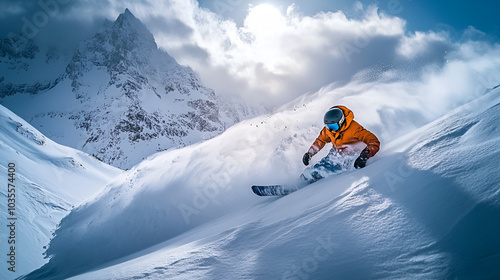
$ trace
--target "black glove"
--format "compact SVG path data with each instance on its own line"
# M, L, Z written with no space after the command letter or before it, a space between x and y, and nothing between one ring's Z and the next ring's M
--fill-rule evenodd
M310 153L305 153L302 160L303 160L304 165L307 165L305 166L309 165L310 160L312 156Z
M369 157L369 151L368 149L364 149L360 154L360 155L356 160L354 164L354 167L357 168L364 168Z

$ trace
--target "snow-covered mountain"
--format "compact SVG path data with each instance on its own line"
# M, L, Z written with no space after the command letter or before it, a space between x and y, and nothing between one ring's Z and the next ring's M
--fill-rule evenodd
M128 9L114 22L105 22L100 31L91 38L81 43L70 57L52 48L43 49L36 46L30 41L13 43L6 39L2 40L0 71L0 102L33 125L56 142L82 150L95 156L105 162L123 168L129 168L151 154L174 147L181 147L214 137L239 120L254 114L253 110L236 101L222 101L213 91L205 86L191 68L180 65L163 50L158 49L153 36L145 26Z
M500 246L499 239L500 198L498 186L500 171L498 164L500 137L500 88L495 89L439 118L423 109L434 101L426 98L427 104L408 102L414 91L421 92L414 82L388 83L351 84L341 88L326 88L311 96L306 96L277 113L241 122L213 139L181 149L158 153L117 178L95 199L75 209L63 219L47 251L52 257L47 265L29 274L26 279L117 279L493 279L499 277ZM320 130L322 114L331 104L345 104L354 111L355 118L381 138L382 149L363 170L350 170L323 180L282 198L263 198L253 195L249 189L252 184L291 183L302 171L301 158ZM361 100L380 99L384 102L367 104Z
M12 209L12 220L15 224L14 233L5 225L0 228L0 234L4 237L14 236L15 243L2 242L0 246L2 253L10 251L10 246L15 245L16 260L15 272L9 271L4 264L0 272L0 279L12 279L33 270L47 262L43 257L44 248L48 243L62 217L68 213L71 209L100 192L111 179L120 173L119 169L109 166L84 153L55 143L23 120L4 107L0 105L0 171L2 180L5 186L0 189L2 199L0 203L3 214L7 213L7 209ZM7 216L2 215L6 223Z

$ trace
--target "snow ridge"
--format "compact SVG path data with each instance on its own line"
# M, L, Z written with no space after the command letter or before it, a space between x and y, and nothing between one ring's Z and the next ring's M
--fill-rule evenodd
M41 266L49 260L43 260L43 253L59 222L72 208L96 195L114 177L120 173L118 169L105 165L87 154L56 144L23 120L4 107L0 105L0 156L2 160L0 164L0 172L6 175L10 164L14 167L15 173L13 182L16 202L15 212L17 231L16 237L17 247L17 263L16 272L12 273L5 268L0 271L0 279L12 279ZM13 192L7 193L7 187L0 189L2 198L1 207L7 211L6 199L8 194L12 196ZM9 236L8 227L1 227L0 232L1 236ZM9 244L2 242L1 247L1 252L8 252Z

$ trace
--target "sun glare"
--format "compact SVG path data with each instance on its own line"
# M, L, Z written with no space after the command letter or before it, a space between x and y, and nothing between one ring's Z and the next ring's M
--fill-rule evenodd
M251 7L246 19L245 20L245 25L252 33L261 34L270 34L274 33L282 28L284 24L284 18L279 9L270 4L260 4L254 7Z
M248 45L248 47L244 53L244 60L249 60L255 62L256 68L250 71L255 74L255 72L264 73L271 73L277 75L285 75L297 67L297 62L283 53L283 38L289 31L287 14L283 14L278 8L270 4L260 4L249 8L249 10L242 29L245 33L250 33L252 39Z

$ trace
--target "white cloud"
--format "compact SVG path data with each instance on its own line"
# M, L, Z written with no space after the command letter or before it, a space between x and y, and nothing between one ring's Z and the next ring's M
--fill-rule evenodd
M354 57L367 50L368 55L385 43L393 45L394 37L404 36L405 21L399 18L380 14L375 6L367 8L363 17L359 19L349 19L341 12L320 13L313 16L304 16L298 13L294 4L283 12L273 6L266 4L250 7L243 26L239 27L232 21L223 20L209 11L193 7L194 20L183 19L194 30L194 34L183 44L179 44L157 34L158 43L177 58L180 62L191 65L199 72L206 83L220 93L230 94L241 93L248 98L275 103L288 101L307 91L314 90L332 81L347 79L360 69L360 65L366 67L373 63L373 59L363 60L364 56ZM182 49L187 45L194 45L209 55L201 60ZM231 88L227 79L239 80L247 86L241 88ZM213 78L213 67L226 73L218 80ZM369 50L375 40L375 49Z
M488 37L488 35L472 26L468 26L464 31L461 39L465 41L467 40L484 39Z
M430 47L433 45L442 44L444 45L449 44L449 39L447 33L436 33L431 31L427 33L416 31L413 35L401 37L400 44L397 49L397 53L405 58L412 59L418 56L423 54L428 51L434 49Z
M94 18L103 17L114 19L127 8L146 24L153 33L159 46L167 51L182 64L190 66L199 73L205 84L221 95L240 95L248 100L278 105L291 100L307 92L315 91L325 85L336 81L347 82L359 72L368 73L374 77L387 70L392 70L392 77L411 76L420 76L422 69L429 65L444 66L447 61L467 54L460 43L452 42L447 33L431 31L408 33L405 20L393 15L381 13L376 6L364 7L358 3L354 7L361 16L351 19L341 12L322 12L311 16L303 15L295 4L284 8L273 7L269 4L250 6L242 26L238 26L234 21L225 19L208 10L199 7L198 2L191 0L165 0L125 1L109 0L97 3L85 1L74 5L70 16L76 18ZM476 56L480 49L472 48L469 55ZM477 34L476 30L469 28L467 32Z
M27 10L22 6L22 3L4 3L0 2L0 18L16 15L14 16L22 14Z

